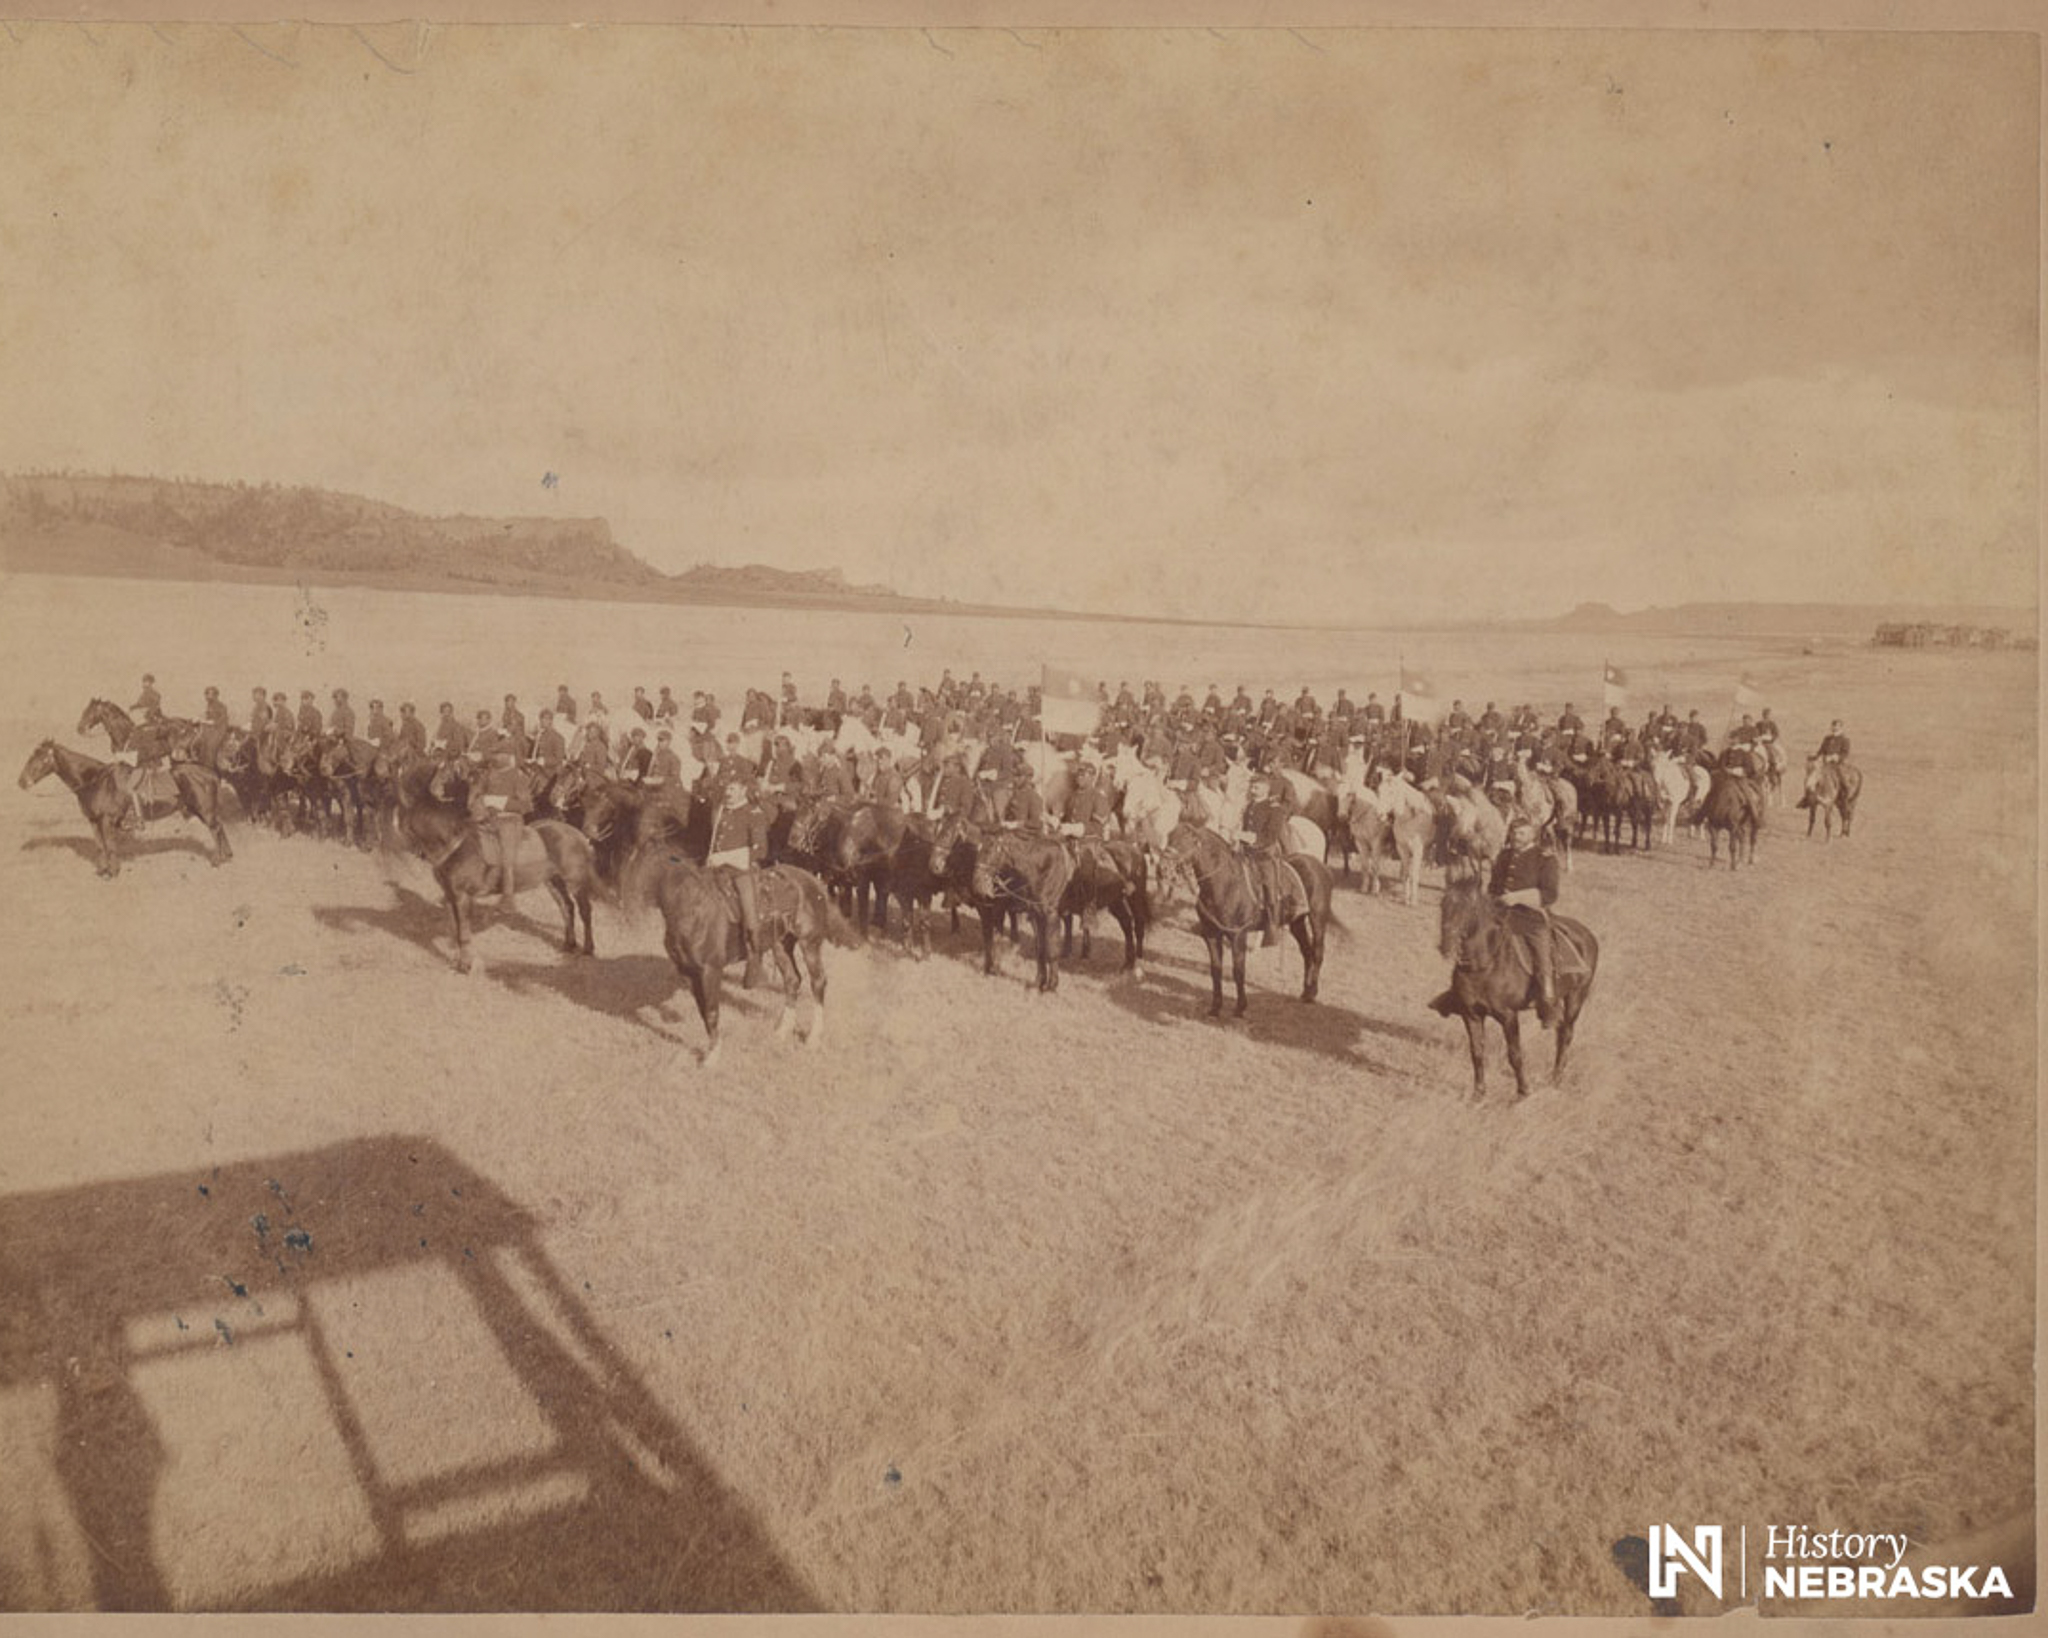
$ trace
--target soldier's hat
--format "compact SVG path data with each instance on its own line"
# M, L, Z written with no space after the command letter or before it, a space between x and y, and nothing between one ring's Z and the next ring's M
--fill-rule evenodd
M656 737L659 742L668 742L672 740L672 734L670 730L666 728L662 728L658 732Z
M301 700L309 701L314 698L313 690L308 689L302 689L300 696Z
M383 709L383 701L374 697L369 703L370 710L379 710Z
M218 687L211 685L207 685L204 690L205 697L210 698L218 696Z

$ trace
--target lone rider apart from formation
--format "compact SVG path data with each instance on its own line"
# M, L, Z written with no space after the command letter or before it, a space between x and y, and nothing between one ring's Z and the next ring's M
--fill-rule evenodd
M1506 846L1496 859L1488 891L1506 910L1510 927L1522 935L1530 951L1539 987L1538 1017L1544 1028L1552 1027L1558 1015L1554 973L1554 941L1550 910L1560 892L1560 874L1557 855L1540 841L1535 823L1523 816L1511 825Z
M1829 731L1820 744L1817 754L1823 761L1839 763L1848 762L1850 755L1850 739L1843 730L1842 719L1835 719L1831 724Z
M716 816L707 864L714 869L726 869L737 900L746 962L743 984L751 988L760 978L760 941L754 870L767 858L767 820L751 799L746 783L736 780L724 784L721 809Z
M131 712L138 713L143 721L153 723L162 717L162 703L152 674L145 674L142 679L142 687L137 700L131 707Z
M1291 815L1291 805L1276 793L1276 780L1262 773L1251 778L1239 839L1256 882L1264 912L1262 947L1272 947L1280 942L1282 909L1287 897L1281 876L1287 844L1287 822Z
M515 905L517 864L523 834L524 820L531 807L529 793L508 744L501 742L471 788L470 817L483 827L487 827L497 837L500 873L500 908L509 915Z

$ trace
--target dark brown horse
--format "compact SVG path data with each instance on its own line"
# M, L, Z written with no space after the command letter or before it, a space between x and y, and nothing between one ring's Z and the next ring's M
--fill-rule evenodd
M447 902L455 928L458 972L472 971L471 926L477 896L501 891L501 869L495 836L487 840L469 818L462 777L424 761L409 767L398 781L399 831L429 864ZM583 931L580 953L592 955L591 894L598 881L589 839L561 821L541 820L527 824L513 869L514 892L545 884L564 916L563 951L577 954L576 923L580 912ZM450 796L443 798L433 787L444 782Z
M1728 840L1729 866L1732 873L1746 856L1754 866L1758 835L1764 822L1765 798L1759 783L1737 768L1722 764L1712 769L1708 792L1701 805L1700 816L1708 835L1710 850L1709 869L1718 861L1720 837L1725 834Z
M1051 945L1051 928L1067 892L1074 870L1073 860L1059 838L1027 834L1021 831L997 830L984 835L977 847L971 876L972 892L983 923L985 974L996 974L994 931L1003 914L1012 908L1021 911L1034 932L1038 988L1042 993L1058 990L1059 966Z
M1528 1093L1520 1040L1519 1013L1537 1006L1539 992L1534 963L1524 936L1513 927L1509 916L1476 882L1467 880L1448 884L1441 903L1440 954L1453 961L1450 988L1428 1004L1442 1016L1462 1018L1467 1031L1475 1078L1475 1096L1484 1097L1486 1086L1485 1022L1491 1017L1502 1027L1519 1097ZM1562 1073L1578 1016L1590 995L1598 965L1599 947L1591 931L1569 917L1553 916L1554 980L1558 1004L1554 1077Z
M1807 836L1810 840L1817 820L1822 821L1824 842L1831 842L1837 819L1845 839L1849 837L1862 782L1860 770L1851 763L1809 758L1803 794L1798 805L1809 809Z
M731 872L694 863L663 842L641 847L626 863L620 902L629 913L652 902L664 919L664 948L695 999L708 1039L701 1063L714 1064L720 1051L720 1016L725 968L745 959L737 901L724 880ZM792 865L777 864L755 872L755 889L762 948L774 961L784 1000L775 1031L786 1034L807 973L814 1003L813 1020L805 1036L806 1046L816 1047L823 1039L827 982L822 953L825 940L850 948L861 942L848 921L835 909L818 878Z
M906 838L906 815L899 807L869 801L859 803L846 812L833 832L829 875L851 892L856 926L864 938L868 934L871 904L875 931L886 933L887 906L891 885L898 872L898 854Z
M1266 912L1249 867L1222 837L1205 825L1184 822L1174 828L1160 856L1162 879L1186 876L1194 882L1198 930L1207 948L1212 982L1211 1018L1220 1015L1222 1004L1222 951L1226 942L1231 948L1237 1017L1246 1012L1245 969L1248 935L1265 927ZM1332 875L1322 862L1304 854L1287 854L1286 859L1304 889L1302 904L1287 920L1304 960L1304 981L1300 1000L1315 1002L1329 927L1332 923Z
M99 841L98 875L110 879L119 873L117 838L121 822L130 807L130 795L121 788L115 764L103 763L45 739L35 748L22 770L17 783L25 789L54 772L73 793ZM180 815L195 819L207 827L214 843L213 865L223 864L234 856L221 821L218 775L194 763L179 763L146 776L140 769L132 777L142 782L134 803L144 821Z
M1063 926L1061 960L1071 959L1075 921L1080 919L1083 961L1091 955L1091 923L1098 912L1106 910L1118 925L1124 940L1123 970L1141 979L1144 942L1151 915L1146 858L1138 844L1115 838L1078 838L1069 844L1074 869L1060 907Z

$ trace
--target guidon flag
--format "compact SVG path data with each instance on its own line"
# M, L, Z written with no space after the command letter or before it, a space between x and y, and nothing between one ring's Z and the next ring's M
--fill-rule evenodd
M1412 670L1403 663L1400 669L1400 686L1397 697L1404 717L1433 724L1443 717L1444 708L1431 679L1424 673Z
M1603 666L1603 700L1606 707L1613 708L1627 704L1629 684L1627 673L1621 668L1606 662Z
M1095 686L1078 674L1046 664L1042 669L1040 716L1041 729L1045 735L1062 734L1086 736L1094 733L1099 725L1101 706Z

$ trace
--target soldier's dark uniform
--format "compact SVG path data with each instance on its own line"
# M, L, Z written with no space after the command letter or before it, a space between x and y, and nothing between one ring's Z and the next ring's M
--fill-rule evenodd
M346 689L335 689L332 696L333 704L328 716L327 726L330 731L343 738L353 738L355 734L355 713L349 702Z
M761 946L755 888L755 872L767 857L768 827L766 815L750 797L746 784L735 781L723 787L721 805L714 821L708 863L713 869L728 871L738 904L747 968L742 982L750 987L759 979Z
M1062 824L1079 827L1078 834L1087 840L1106 837L1114 813L1112 796L1091 765L1084 763L1076 771L1075 782L1063 808Z
M1506 904L1511 925L1524 936L1530 949L1539 987L1539 1019L1546 1028L1554 1024L1556 1012L1553 935L1548 912L1559 896L1561 878L1556 853L1539 843L1522 847L1508 846L1496 858L1488 889L1494 898Z
M500 903L509 912L515 902L517 865L525 817L532 809L526 783L508 755L494 756L471 787L470 814L478 823L491 827L497 837L500 866Z
M543 712L533 747L533 759L551 776L560 771L567 761L567 748L565 739L553 721L551 713Z
M1287 822L1293 811L1284 780L1271 779L1265 782L1267 794L1252 801L1244 813L1240 837L1259 883L1265 927L1261 946L1269 947L1279 943L1282 927L1280 915L1286 892L1278 872L1283 868L1288 843Z
M323 719L310 691L303 691L298 709L296 724L300 732L312 738L319 738L323 731Z
M397 731L397 739L401 750L415 756L424 756L427 748L426 726L417 715L413 705L408 702L401 705L401 714Z

